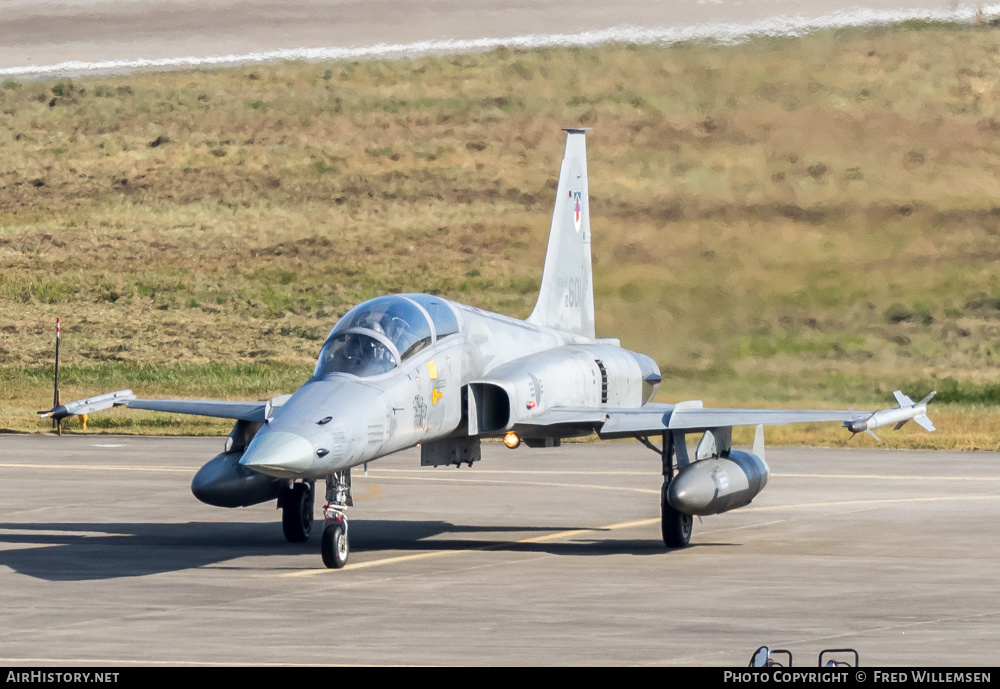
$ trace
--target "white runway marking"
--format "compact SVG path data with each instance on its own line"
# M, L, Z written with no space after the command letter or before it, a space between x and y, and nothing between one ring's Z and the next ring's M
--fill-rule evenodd
M245 53L208 56L187 56L153 59L144 58L91 61L70 60L48 65L28 65L0 68L0 76L54 75L63 73L110 72L231 65L289 60L321 61L411 57L447 53L481 52L503 47L524 49L548 47L587 46L615 43L668 45L679 42L710 39L728 43L740 42L754 36L793 36L817 30L872 25L884 25L916 20L948 22L972 22L980 11L985 16L1000 13L1000 4L978 6L958 6L949 10L910 9L882 10L861 8L839 11L819 17L780 16L749 23L710 23L676 27L646 28L627 26L569 34L532 34L502 38L428 40L409 43L383 43L360 47L295 48Z

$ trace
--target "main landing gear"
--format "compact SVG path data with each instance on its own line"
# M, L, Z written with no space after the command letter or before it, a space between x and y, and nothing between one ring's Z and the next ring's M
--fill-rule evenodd
M680 548L685 547L689 544L693 529L693 517L677 510L668 503L667 494L669 487L669 481L665 481L661 493L661 531L664 544L670 548Z
M688 462L686 445L684 443L684 435L680 434L676 437L668 431L663 433L661 447L656 447L647 437L635 436L641 443L661 456L663 481L661 492L661 533L664 544L669 548L681 548L689 545L693 529L693 517L677 510L668 503L669 488L677 470ZM675 465L675 455L678 460Z
M279 498L278 506L282 508L282 522L283 532L287 540L294 543L307 541L311 537L313 523L315 482L310 480L294 483L282 489Z
M324 516L325 524L321 544L322 563L328 568L337 569L343 568L347 563L349 554L348 523L345 512L347 507L353 506L351 487L350 469L326 476L326 504L324 508Z

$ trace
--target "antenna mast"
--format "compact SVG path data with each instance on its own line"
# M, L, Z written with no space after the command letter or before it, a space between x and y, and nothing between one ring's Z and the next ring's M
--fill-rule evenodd
M55 367L54 376L54 395L53 408L58 407L61 403L59 391L59 356L61 328L61 318L57 316L56 323ZM57 429L58 434L61 435L61 419L53 417L53 427Z

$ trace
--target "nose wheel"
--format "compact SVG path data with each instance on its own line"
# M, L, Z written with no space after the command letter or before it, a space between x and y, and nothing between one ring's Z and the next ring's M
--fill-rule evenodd
M322 535L321 553L323 562L326 567L332 569L339 569L344 567L348 561L349 551L349 542L347 532L347 521L342 513L337 512L332 519L328 519Z
M321 554L324 565L331 569L341 569L347 564L349 553L348 522L345 513L346 508L352 505L350 469L326 476L326 504L323 511L325 522L321 543Z

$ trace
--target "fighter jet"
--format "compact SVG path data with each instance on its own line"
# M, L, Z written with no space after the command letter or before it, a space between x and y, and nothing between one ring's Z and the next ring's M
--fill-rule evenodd
M277 500L286 538L295 543L311 538L317 480L326 482L321 554L326 567L342 568L349 559L347 508L352 505L351 469L419 444L422 466L473 464L480 460L483 438L502 438L506 446L554 447L566 438L595 434L600 438L635 438L661 457L663 481L660 503L663 541L669 548L689 545L693 516L720 513L749 504L766 484L770 471L764 459L763 425L805 422L841 422L854 432L913 418L924 421L927 401L894 412L886 418L860 411L736 409L705 408L699 400L668 404L651 403L662 379L657 364L648 356L622 348L617 338L596 338L591 260L591 234L584 129L568 129L539 294L535 308L525 321L489 312L429 294L392 294L361 303L338 320L323 344L312 376L294 393L265 402L140 399L128 389L60 405L43 414L57 419L122 405L140 409L234 419L223 452L208 461L194 476L191 490L200 501L222 507L239 507ZM733 426L758 426L752 453L732 449ZM702 434L693 457L688 454L686 436Z

